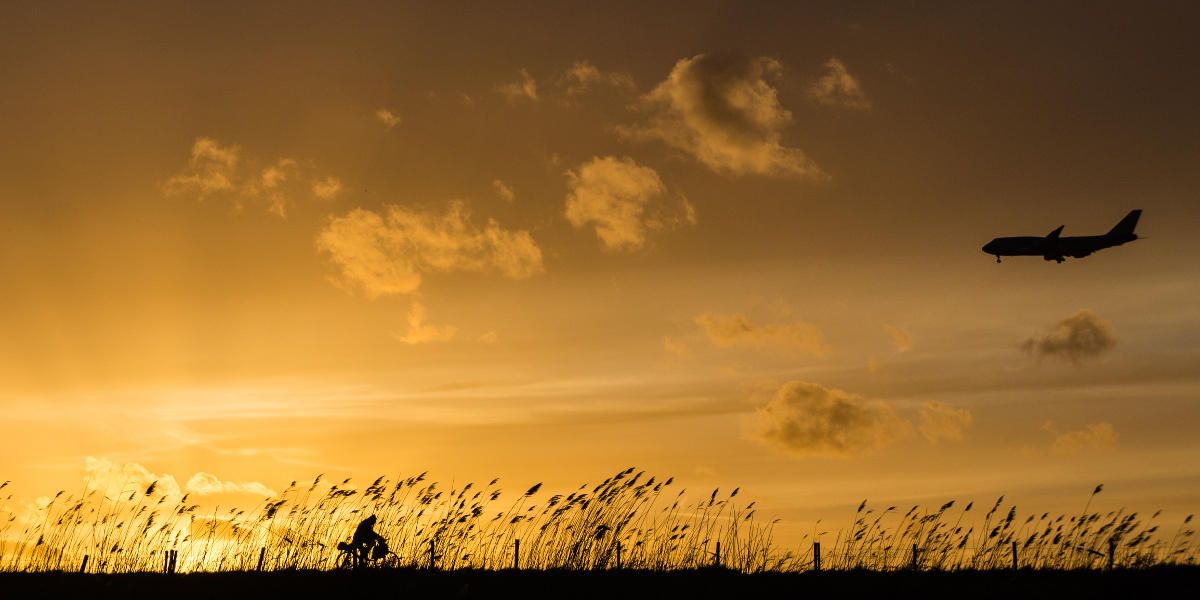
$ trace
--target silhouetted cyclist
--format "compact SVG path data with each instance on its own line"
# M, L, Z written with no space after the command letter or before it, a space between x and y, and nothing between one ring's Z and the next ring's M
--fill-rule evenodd
M388 553L386 541L382 536L375 532L373 528L376 522L376 517L372 515L365 519L357 526L351 542L347 549L353 553L355 566L366 564L370 559L383 557Z

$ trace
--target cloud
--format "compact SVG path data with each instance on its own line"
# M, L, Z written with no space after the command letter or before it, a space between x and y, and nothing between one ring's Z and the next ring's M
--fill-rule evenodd
M232 191L238 186L235 182L241 151L237 145L222 146L219 142L210 138L200 137L193 144L188 165L183 172L169 178L163 187L166 194L180 194L191 193L201 198L217 193Z
M944 441L962 441L964 432L972 423L972 414L966 409L954 408L935 401L925 401L920 410L920 418L919 431L927 440L935 444Z
M199 495L218 493L246 493L272 497L276 493L260 482L235 482L223 481L214 475L206 472L194 473L182 490L174 477L168 474L156 474L138 463L115 463L108 459L89 456L85 460L85 484L89 490L96 490L115 499L128 499L132 496L155 495L181 496L185 493ZM153 483L153 492L146 494Z
M648 115L648 121L637 125L618 128L619 133L634 140L657 140L690 155L715 172L728 175L787 175L818 181L827 179L826 174L800 150L783 146L780 133L792 120L791 113L781 106L771 81L779 75L781 64L769 57L748 58L699 55L678 61L666 79L639 100L638 106Z
M1030 337L1021 345L1024 350L1037 357L1059 357L1064 358L1075 364L1088 359L1096 358L1115 347L1116 339L1111 325L1090 311L1083 309L1074 315L1061 321L1046 333Z
M457 329L452 326L435 326L427 323L425 307L419 302L414 301L410 310L408 317L409 328L404 334L392 334L399 341L406 344L413 345L434 342L443 342L451 340L455 336Z
M224 493L240 493L251 494L266 497L275 496L276 492L259 482L241 482L223 481L213 474L204 472L197 472L187 481L185 489L188 493L202 496L211 494Z
M1059 432L1053 422L1045 423L1044 428L1056 436L1051 445L1051 450L1053 454L1065 456L1088 452L1105 452L1113 449L1116 444L1117 434L1113 424L1106 422L1101 422L1088 424L1077 430Z
M278 158L263 165L263 161L243 159L241 148L235 144L225 145L208 137L199 137L194 142L188 164L181 172L168 178L161 188L167 196L191 195L202 201L210 197L222 197L229 200L236 211L242 211L248 203L262 205L268 212L285 219L296 198L310 195L319 199L332 199L341 189L341 182L335 176L318 177L313 173L314 168L290 158Z
M526 69L519 69L520 81L508 83L498 86L498 90L509 102L514 104L518 102L525 101L537 103L540 99L538 93L536 81L532 78Z
M912 349L912 342L911 337L908 332L900 328L885 324L883 327L890 337L894 346L898 352L904 353Z
M567 171L568 191L565 206L565 216L576 229L591 226L607 251L634 251L644 246L648 231L664 229L696 222L695 211L686 198L677 194L673 199L655 169L636 164L631 158L594 157L576 169Z
M142 496L154 483L154 494L159 495L182 496L180 488L175 478L168 474L155 474L141 464L135 463L115 463L108 459L89 456L84 461L85 474L84 481L87 490L96 490L114 499L129 499L131 495Z
M376 119L382 123L389 130L402 123L402 118L398 115L389 110L384 108L381 108L374 112Z
M312 190L315 197L324 200L333 200L342 190L341 180L333 176L329 176L324 179L314 182L312 186Z
M289 204L288 181L294 181L299 175L299 169L295 160L289 159L278 159L275 164L264 168L255 178L250 180L244 188L243 193L251 197L261 198L266 201L268 211L281 218L286 218Z
M636 89L636 85L631 75L624 72L606 72L602 71L587 61L577 61L570 66L563 75L563 79L567 95L572 96L582 95L602 86L630 90Z
M499 342L499 337L497 332L493 330L489 330L477 338L477 341L484 344L493 345Z
M515 191L509 184L499 179L495 179L492 183L493 188L500 197L507 202L512 203L515 199Z
M704 331L712 343L719 347L732 347L739 346L760 349L773 348L795 350L818 356L827 352L822 333L816 326L803 322L783 323L760 325L751 321L743 315L730 315L707 313L696 317L696 322Z
M911 426L898 416L888 402L869 400L840 390L800 381L792 381L783 385L774 396L757 414L757 438L766 444L781 448L797 456L823 456L844 457L885 446L906 433Z
M340 283L350 290L357 290L367 297L412 293L420 287L423 274L438 272L459 272L495 273L511 279L525 279L543 271L542 252L528 231L508 230L490 218L483 226L474 224L464 202L451 202L444 213L419 210L402 206L390 206L379 212L358 208L342 216L332 217L317 237L316 246L340 269Z
M835 58L831 58L825 65L826 71L809 89L809 96L821 104L855 110L870 110L872 105L865 95L858 80L850 74L843 63Z

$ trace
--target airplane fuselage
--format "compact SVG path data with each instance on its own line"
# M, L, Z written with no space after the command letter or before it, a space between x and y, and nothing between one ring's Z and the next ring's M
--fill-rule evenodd
M1099 235L1089 236L1052 237L1030 236L996 238L981 248L984 252L996 256L1041 256L1046 260L1055 260L1061 263L1064 258L1082 258L1100 250L1124 244L1138 239L1136 233L1122 236Z
M1060 226L1045 236L1002 237L993 239L981 248L983 252L995 256L999 263L1002 256L1041 256L1044 260L1062 263L1067 257L1082 258L1100 250L1121 245L1139 239L1134 232L1142 211L1137 209L1131 211L1106 234L1086 236L1060 236L1064 226Z

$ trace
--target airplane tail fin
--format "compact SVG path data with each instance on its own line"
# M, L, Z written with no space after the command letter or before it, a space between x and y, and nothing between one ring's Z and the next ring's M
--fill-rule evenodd
M1129 236L1134 235L1134 230L1142 212L1141 208L1133 210L1111 229L1107 235L1115 237L1120 236Z
M1062 225L1057 228L1048 234L1046 237L1050 239L1054 239L1059 238L1061 233L1066 225Z

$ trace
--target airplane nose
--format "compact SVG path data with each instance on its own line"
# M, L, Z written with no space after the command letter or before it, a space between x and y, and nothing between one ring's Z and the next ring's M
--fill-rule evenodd
M991 253L991 250L992 242L990 242L981 247L981 250L986 253Z

